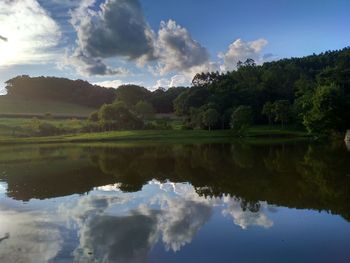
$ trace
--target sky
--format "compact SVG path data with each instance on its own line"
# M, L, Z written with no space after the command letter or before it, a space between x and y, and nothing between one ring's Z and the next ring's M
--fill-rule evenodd
M66 77L72 79L83 79L95 84L112 87L131 83L141 85L152 90L161 87L189 85L194 75L199 72L216 71L224 72L235 69L238 61L252 58L258 64L283 58L304 56L329 50L341 49L350 45L350 1L345 0L165 0L0 0L0 89L5 86L5 81L18 75Z

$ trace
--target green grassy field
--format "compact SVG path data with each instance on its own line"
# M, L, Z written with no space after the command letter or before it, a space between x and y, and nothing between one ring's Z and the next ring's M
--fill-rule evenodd
M0 137L22 136L28 136L28 134L31 134L31 126L34 118L0 118ZM80 120L72 118L73 119L56 119L52 118L50 119L46 119L40 120L46 123L49 123L53 125L62 129L79 130L84 125L84 120Z
M229 130L214 131L196 130L141 130L139 131L117 131L97 133L92 133L43 137L32 137L22 138L7 136L0 137L0 145L9 144L43 143L81 143L104 142L170 142L175 143L198 142L226 141L235 140L240 137ZM306 132L290 129L279 129L275 127L269 128L265 126L261 126L261 130L259 127L253 127L246 132L245 138L265 139L282 138L305 138L310 136Z
M96 109L73 104L61 102L47 101L39 101L29 100L14 98L9 98L5 96L0 96L0 114L10 114L17 115L15 114L26 115L43 115L46 113L50 113L57 116L67 116L86 117Z

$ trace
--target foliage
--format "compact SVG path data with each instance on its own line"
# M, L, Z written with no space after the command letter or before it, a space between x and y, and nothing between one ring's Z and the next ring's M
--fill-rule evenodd
M152 117L154 115L155 111L151 103L141 100L135 105L134 109L137 115L142 119L148 119Z
M310 111L305 115L304 122L305 125L310 132L320 132L328 133L334 130L345 130L350 123L350 116L349 112L350 108L349 104L344 97L344 92L337 86L333 84L329 85L319 86L316 90L312 98L312 107Z
M249 106L244 106L242 105L233 111L231 119L231 128L235 131L239 133L242 133L246 131L248 127L252 125L253 121L253 112L251 107Z
M116 102L112 104L106 104L102 106L99 112L99 119L100 123L104 130L111 130L142 129L144 123L140 119L131 112L129 110L123 102Z
M89 121L96 122L98 122L99 118L99 112L97 111L92 112L89 116Z
M8 96L12 97L39 100L59 101L92 107L98 107L105 103L111 103L115 97L115 89L109 89L93 85L84 80L71 80L63 78L47 77L34 77L32 78L26 75L22 76L18 76L7 81L6 82L6 88Z
M219 114L217 110L211 108L209 109L208 109L202 113L202 121L205 126L209 128L207 129L210 131L214 125L218 123L219 119Z
M268 119L269 124L271 125L273 122L275 118L275 105L269 101L264 104L262 113L264 116L265 114Z
M350 123L345 112L349 112L348 108L350 103L350 47L346 49L298 58L285 59L258 65L251 59L238 64L237 70L225 74L217 73L199 73L194 77L192 87L181 93L174 102L175 110L179 116L183 116L187 124L196 122L196 117L205 105L212 104L222 118L220 128L224 129L228 128L227 118L223 117L230 109L234 109L242 105L250 105L254 114L254 124L261 124L279 122L283 126L287 123L299 126L305 124L310 128L309 123L315 123L322 117L317 117L316 102L318 86L328 86L334 84L342 95L342 99L337 110L332 110L330 114L338 114L335 119L341 118L331 125L324 126L312 131L322 132L322 129L331 129L343 132L350 127Z
M290 118L291 110L291 106L289 101L287 100L277 100L273 105L273 112L275 117L275 121L278 122L280 122L282 126L283 127L285 123L287 123Z

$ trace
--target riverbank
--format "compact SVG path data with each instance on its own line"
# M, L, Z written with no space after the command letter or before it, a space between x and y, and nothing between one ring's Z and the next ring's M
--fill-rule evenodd
M19 144L59 143L72 143L107 142L127 142L138 141L171 142L192 142L227 141L240 138L257 138L261 139L282 138L306 138L311 136L307 132L293 129L262 126L257 126L249 129L244 136L240 136L229 130L208 131L202 130L149 130L127 131L117 131L97 133L89 133L68 135L64 135L44 137L0 137L0 145Z

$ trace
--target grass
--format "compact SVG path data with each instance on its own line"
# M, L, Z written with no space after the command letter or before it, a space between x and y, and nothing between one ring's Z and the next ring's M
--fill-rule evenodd
M0 136L13 136L14 132L18 136L25 136L31 134L31 130L30 126L33 121L33 118L0 118ZM55 126L63 129L78 130L83 126L84 121L75 119L56 119L52 118L48 119L41 120L51 124Z
M82 143L105 142L169 142L176 143L215 142L226 142L232 140L236 140L238 136L229 130L212 131L198 130L141 130L137 131L118 131L98 133L92 133L69 135L65 135L45 137L38 137L18 138L9 136L0 138L0 145L11 144L47 143ZM248 130L245 136L246 138L262 140L274 138L295 138L293 139L309 137L307 133L303 131L287 128L282 129L280 128L264 126L255 126Z
M87 117L90 113L94 111L95 109L74 104L61 102L49 101L39 101L22 99L16 98L12 98L5 96L0 96L0 114L19 115L42 115L49 112L53 115L62 116L66 116Z

